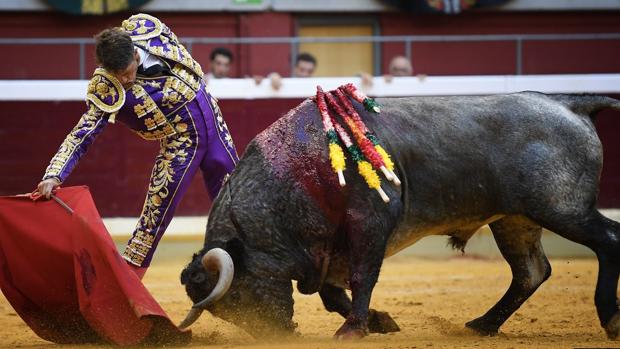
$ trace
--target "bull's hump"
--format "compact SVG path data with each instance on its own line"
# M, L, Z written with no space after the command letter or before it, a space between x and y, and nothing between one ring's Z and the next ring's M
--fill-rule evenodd
M344 204L343 189L339 186L337 177L331 168L329 160L327 138L324 133L318 109L313 101L308 99L285 115L256 137L254 145L263 159L267 170L266 175L276 180L278 187L271 190L282 190L284 182L305 199L310 201L316 207L331 221L336 221Z
M283 145L307 140L305 135L298 131L298 126L301 120L307 122L313 118L316 112L313 107L314 103L308 99L292 109L286 114L277 120L263 131L257 135L254 139L259 147L264 153L268 153L274 150L282 150Z
M269 167L273 169L275 175L281 178L288 176L298 167L305 167L309 168L316 167L316 163L320 161L326 151L320 147L326 146L326 139L321 140L322 131L317 108L311 100L307 99L255 137L255 145L263 156Z

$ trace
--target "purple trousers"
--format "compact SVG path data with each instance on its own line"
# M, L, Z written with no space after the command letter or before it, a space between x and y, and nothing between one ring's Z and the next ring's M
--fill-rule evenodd
M185 105L176 115L172 123L177 133L160 141L161 148L154 165L143 209L135 230L124 251L123 256L130 264L140 267L148 267L159 241L163 235L174 214L175 210L198 170L202 170L204 181L211 199L216 197L223 183L236 165L238 158L232 139L215 99L202 86L194 100Z

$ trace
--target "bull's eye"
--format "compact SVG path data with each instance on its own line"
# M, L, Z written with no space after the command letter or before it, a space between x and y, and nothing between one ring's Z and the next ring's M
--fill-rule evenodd
M191 279L193 283L201 283L205 281L206 277L204 273L200 272L196 272L191 275Z

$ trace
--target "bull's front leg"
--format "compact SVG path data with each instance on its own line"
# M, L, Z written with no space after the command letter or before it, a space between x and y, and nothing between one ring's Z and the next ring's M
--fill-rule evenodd
M339 313L342 317L346 319L350 313L352 307L351 302L344 289L327 284L325 284L319 292L320 296L327 311ZM368 329L370 333L387 333L401 331L397 324L387 312L378 311L373 309L369 309L368 322Z
M351 225L352 229L348 229L347 233L347 237L349 256L349 283L352 295L352 306L344 324L338 330L335 334L336 339L351 339L362 338L368 334L368 327L369 305L373 289L377 281L379 273L385 253L386 239L387 233L379 229L372 229L370 224L366 221L361 221Z

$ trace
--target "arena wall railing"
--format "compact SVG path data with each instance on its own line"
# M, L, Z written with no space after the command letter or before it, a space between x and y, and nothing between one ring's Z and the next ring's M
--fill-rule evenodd
M426 96L433 95L473 95L507 93L530 90L548 93L587 93L616 94L620 93L620 74L573 74L569 75L534 75L490 76L424 76L395 78L389 83L382 77L374 77L372 87L364 88L367 94L378 97ZM324 89L332 89L342 84L351 82L363 88L359 77L330 77L326 78L284 78L280 90L274 90L266 78L258 84L252 79L216 79L209 81L208 86L211 93L218 99L259 99L302 98L314 95L317 85L321 85ZM0 80L0 101L81 101L85 99L87 80Z
M290 67L292 72L299 50L299 45L303 43L373 43L374 72L381 72L381 44L390 43L399 43L403 45L403 52L409 60L413 60L415 69L415 55L412 51L412 43L473 42L510 42L515 44L515 52L514 59L516 75L521 75L523 71L523 46L524 42L545 41L585 41L620 40L620 33L574 33L572 34L499 34L477 35L404 35L325 37L224 37L220 38L204 37L183 37L181 40L191 54L194 45L202 45L211 44L220 45L227 44L250 45L281 44L288 44L290 52ZM94 44L94 38L0 38L0 49L4 45L78 45L78 53L79 75L75 78L84 79L90 77L90 72L86 71L87 62L86 46Z

